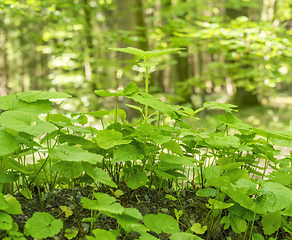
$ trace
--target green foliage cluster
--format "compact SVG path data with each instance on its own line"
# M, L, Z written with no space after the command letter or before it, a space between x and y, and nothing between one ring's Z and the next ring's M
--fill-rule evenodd
M202 239L198 235L204 234L208 240L217 222L224 224L224 230L230 228L244 239L264 239L262 235L253 231L255 221L261 219L265 236L270 234L270 239L276 239L279 228L292 234L292 208L291 171L292 155L276 158L279 153L275 146L291 147L292 133L257 129L233 116L236 106L228 103L206 102L203 107L195 111L190 108L170 105L139 89L133 82L120 91L96 90L96 94L103 97L117 97L122 96L140 104L140 107L128 105L141 112L141 118L131 125L125 120L126 114L124 110L117 107L112 111L97 111L85 113L73 113L69 116L51 113L51 100L70 97L70 95L60 92L51 92L31 91L0 97L0 109L3 111L0 116L0 190L0 239L25 239L24 235L39 238L54 237L63 227L62 221L44 212L36 212L26 223L23 233L18 232L18 226L12 220L11 214L22 214L21 206L12 195L14 188L28 198L32 197L31 186L42 187L51 191L57 187L73 187L78 185L107 186L114 189L115 197L101 192L93 192L91 199L86 197L81 200L82 206L92 212L91 217L82 220L91 224L89 239L116 239L122 227L127 233L138 232L141 240L157 239L148 233L150 230L161 236L162 232L171 234L170 240ZM183 183L192 188L198 188L196 196L210 197L207 206L210 210L206 227L195 222L186 232L180 232L179 220L185 210L175 211L176 219L166 214L150 214L143 217L136 209L122 207L116 198L123 193L120 188L124 183L130 190L145 186L158 189L173 188L179 191ZM227 112L216 117L220 124L208 133L200 133L196 126L195 117L197 113L206 109L217 109ZM100 214L104 214L117 220L119 228L109 231L98 228L97 224ZM114 49L137 55L146 61L145 68L152 67L146 63L148 59L166 51L146 52L132 48L130 49ZM90 115L100 119L102 126L100 130L86 125ZM105 124L103 117L114 114L114 120ZM44 195L40 192L39 197L43 207L45 206ZM65 214L73 214L64 207ZM67 238L73 238L68 231ZM172 195L168 199L177 200ZM143 219L144 225L138 221Z

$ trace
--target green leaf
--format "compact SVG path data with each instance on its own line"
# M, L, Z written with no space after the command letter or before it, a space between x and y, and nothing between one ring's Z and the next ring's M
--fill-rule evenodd
M174 233L168 238L171 240L203 240L203 239L193 234L184 232L180 232L178 233ZM205 225L203 228L206 227Z
M181 164L187 167L194 167L194 163L192 162L192 158L187 157L183 156L177 156L169 154L166 154L159 157L160 160L165 162L168 163L177 164Z
M211 101L213 102L205 102L204 104L204 108L211 109L218 109L223 110L227 112L235 111L239 111L233 108L237 108L237 106L232 104L229 104L225 102L226 103L222 103Z
M217 115L217 120L235 129L250 130L252 127L249 125L245 123L241 120L237 118L232 114L228 112L224 115Z
M222 170L219 166L209 165L211 166L206 167L203 172L203 174L204 178L208 180L210 179L217 178L221 175L223 171Z
M103 116L109 115L111 111L95 111L86 113L85 114L94 116L100 118L105 117Z
M14 130L19 132L23 132L27 133L31 135L37 136L41 134L54 132L53 131L57 128L53 124L43 121L39 120L37 116L28 112L24 112L16 110L14 111L9 111L5 112L0 115L0 124L8 128L10 128Z
M226 209L234 205L233 203L225 203L218 200L213 199L209 199L208 201L210 205L207 204L207 207L214 209Z
M125 88L123 91L123 92L125 96L131 94L135 92L138 92L139 91L139 87L135 84L136 83L130 82Z
M5 208L5 212L9 214L21 214L23 213L21 207L21 206L17 199L11 195L9 194L4 196L5 199L7 204L8 204L8 208Z
M291 184L292 180L292 176L291 174L287 172L274 171L267 177L274 182L279 183L283 185L288 187Z
M163 146L172 152L176 154L181 156L183 155L183 151L180 146L179 143L175 142L177 141L172 140L171 141L164 143Z
M141 58L145 58L144 57L146 53L146 52L140 49L131 47L126 47L128 48L110 48L108 49L113 50L127 53L137 56Z
M29 91L25 92L17 93L17 96L23 101L31 103L32 102L36 102L37 100L41 100L58 99L72 97L72 96L66 93L53 91L48 92L38 91Z
M230 221L229 216L226 216L222 217L222 218L220 222L220 224L224 224L223 230L224 229L225 230L229 228L230 226Z
M21 164L17 161L11 158L7 159L5 161L8 166L12 169L24 174L29 174L30 172L28 170L27 166Z
M102 130L97 133L96 137L92 138L97 144L100 147L107 150L108 149L116 146L130 143L133 140L126 139L128 140L124 140L122 135L121 133L114 130L110 130L104 129L106 130Z
M254 233L252 236L252 240L265 240L264 236L262 236L262 235L258 233Z
M1 191L0 193L0 210L4 210L8 208L9 206L5 198L3 193Z
M158 239L153 236L153 235L146 233L148 234L144 234L139 237L139 240L156 240Z
M0 229L3 230L8 230L12 229L13 225L12 226L13 221L12 217L6 213L2 212L0 212Z
M71 178L73 179L79 177L82 173L83 171L82 166L80 162L72 162L64 161L60 161L56 163L51 166L50 171L55 172L59 172L62 176L70 179Z
M60 219L56 219L51 215L49 213L41 212L35 212L31 218L27 220L25 226L24 230L24 234L29 235L30 235L35 238L43 238L52 237L59 233L60 231L63 227L63 223Z
M215 197L217 194L217 190L212 188L206 188L204 189L200 189L196 191L196 196L205 197Z
M70 240L71 239L75 238L77 236L78 232L78 230L74 230L74 231L70 229L66 229L65 232L64 236L68 239Z
M174 218L169 215L158 213L157 215L151 214L146 215L143 220L144 224L151 230L158 234L162 233L162 232L171 234L174 233L180 232L178 223Z
M240 218L236 216L231 216L230 219L231 226L234 232L238 233L239 234L246 231L247 229L247 224L245 220Z
M24 112L29 112L38 115L42 113L47 113L52 110L51 104L53 104L48 100L40 100L36 102L32 103L28 103L23 101L18 98L16 94L12 94L14 95L9 95L1 97L0 100L0 109L5 110L18 110Z
M95 235L95 237L87 236L86 237L87 240L98 240L102 239L111 240L116 240L115 234L114 236L110 231L109 231L102 229L95 229L91 232Z
M202 228L200 223L196 223L191 227L191 231L195 232L197 234L204 234L207 229L207 226L203 226Z
M157 110L165 114L167 114L173 119L178 119L178 117L179 115L186 116L182 111L180 111L169 105L156 98L150 94L142 92L138 92L140 93L135 93L128 96L128 98L130 98L137 102L141 103L143 105L149 106L156 110Z
M97 200L91 200L85 197L81 199L81 202L84 208L95 210L98 210L105 214L110 214L108 213L117 214L122 214L123 212L123 207L118 203L117 203L115 198L108 195L109 194L101 193L95 193L93 194L96 199Z
M15 138L15 137L5 131L0 131L0 147L1 145L0 152L0 156L1 156L13 153L14 152L19 148L19 143Z
M94 164L98 162L102 161L103 157L104 156L92 153L91 153L81 148L74 146L63 145L59 145L55 148L51 149L49 149L49 154L50 158L56 159L60 159L64 161L81 162L88 162Z
M147 182L147 175L143 172L136 172L138 173L131 174L127 183L127 186L133 189L136 189L142 186L145 186Z
M154 139L153 140L154 142L158 144L162 144L170 141L171 139L171 137L169 136L160 135L156 135Z
M179 221L180 217L182 216L183 212L182 210L177 211L177 209L174 209L175 216L177 221ZM176 198L175 200L177 200Z
M94 93L102 97L116 97L116 98L120 96L124 96L124 93L122 91L118 92L118 90L115 92L111 92L108 90L95 90Z
M271 212L269 212L263 215L262 214L262 219L261 221L263 225L263 229L265 234L271 235L272 234L280 228L282 219L281 218L281 211L277 210L279 211Z
M230 147L235 148L239 147L240 143L240 141L237 137L233 136L220 136L220 134L213 134L209 136L211 137L205 139L206 143L207 143L212 146L218 148L228 148Z
M114 157L112 161L114 163L118 162L135 161L139 159L141 160L144 158L143 154L138 153L138 151L136 147L132 145L128 144L129 145L123 145L119 146L115 152L114 153Z
M91 164L89 163L83 162L82 165L85 172L96 181L103 183L111 187L115 187L116 188L117 186L111 179L108 174L101 169L99 168L93 168Z

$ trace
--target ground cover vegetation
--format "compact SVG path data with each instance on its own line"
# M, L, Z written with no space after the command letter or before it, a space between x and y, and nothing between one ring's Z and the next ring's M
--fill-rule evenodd
M203 107L196 110L166 103L148 93L149 69L156 64L155 59L164 54L179 52L183 49L170 49L146 51L131 47L110 49L135 55L141 67L145 68L145 91L141 90L134 82L130 82L124 89L113 91L96 89L95 94L105 98L113 97L115 101L115 109L106 111L74 112L69 115L52 112L52 100L72 97L64 92L27 91L0 97L1 114L0 119L0 154L1 158L0 187L0 239L139 239L143 240L154 239L291 239L292 224L291 155L277 157L280 152L275 146L291 147L292 133L285 131L265 130L253 127L234 116L237 106L227 103L205 102ZM217 114L217 128L202 132L196 127L196 115L203 110L220 110L221 114ZM134 124L126 121L126 111L118 107L117 100L120 96L132 100L138 105L126 104L140 113L140 117ZM101 124L101 130L87 125L89 116L94 116ZM150 213L150 206L145 212L143 202L164 207ZM66 197L56 207L52 206L58 201L56 196L62 194ZM197 212L197 217L190 215L200 208L204 207L205 213ZM104 121L107 115L113 115L112 121Z

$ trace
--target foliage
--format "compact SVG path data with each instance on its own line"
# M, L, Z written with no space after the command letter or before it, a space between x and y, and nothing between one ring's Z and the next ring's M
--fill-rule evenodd
M0 98L0 109L5 110L0 116L1 155L0 182L1 190L7 194L0 193L0 236L11 237L18 235L20 240L24 236L15 225L10 215L22 213L20 205L14 197L8 194L15 185L24 196L32 196L31 190L33 185L40 191L41 185L51 190L59 186L66 185L73 188L74 184L85 186L92 184L98 187L91 196L82 198L81 203L83 208L91 210L91 217L82 220L90 223L90 233L86 239L98 239L102 238L115 239L121 228L127 233L134 231L140 234L140 239L157 239L147 233L151 230L159 235L166 233L171 234L170 239L202 239L194 234L203 235L208 239L217 222L224 224L223 231L231 227L239 237L245 234L242 239L261 238L253 233L253 227L256 221L261 218L264 234L277 237L278 229L291 233L290 222L292 201L291 178L291 155L279 159L275 157L279 152L275 149L276 144L291 147L292 137L291 133L254 128L235 117L232 112L236 106L226 103L208 102L200 109L195 111L189 108L171 105L158 100L150 94L141 91L134 83L130 83L123 91L110 92L106 90L98 90L97 94L107 96L123 96L140 103L141 117L135 124L129 124L116 106L115 111L97 111L89 113L72 113L71 116L60 114L50 114L52 99L68 97L65 93L47 92L29 92L11 95ZM124 184L130 191L145 186L159 190L168 187L182 188L178 181L188 181L187 187L202 186L195 194L209 198L207 206L210 210L207 224L193 223L187 232L179 232L180 217L186 212L183 208L175 213L175 217L161 213L142 216L138 210L123 207L116 199L125 193L120 189ZM24 234L37 238L52 237L60 232L63 227L62 221L44 212L37 212L26 222ZM196 129L195 114L204 109L226 111L224 115L216 116L219 123L216 129L203 134ZM117 220L119 227L116 231L107 231L98 228L97 222L102 213ZM102 120L106 115L115 114L114 120L102 125L102 129L85 126L88 116L95 116ZM149 54L136 49L124 50L136 55ZM196 175L192 180L187 178L187 171L194 171ZM112 188L113 196L101 191ZM169 198L175 201L180 201L179 195ZM63 206L62 210L69 217L67 208ZM40 200L44 207L45 201L41 196ZM162 52L151 52L151 56ZM149 116L145 111L149 106ZM166 122L166 118L171 119L171 123ZM66 234L70 237L70 229ZM268 173L268 167L273 171ZM192 126L188 123L191 118ZM264 166L259 165L262 160Z

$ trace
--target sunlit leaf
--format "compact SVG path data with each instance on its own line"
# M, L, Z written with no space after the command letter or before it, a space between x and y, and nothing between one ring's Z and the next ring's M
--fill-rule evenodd
M49 156L54 159L60 159L64 161L81 162L88 162L94 164L98 162L102 161L103 157L104 156L92 153L91 153L81 148L74 146L63 145L59 145L55 148L51 149L49 149Z
M25 92L17 93L17 95L22 101L29 102L35 102L38 100L43 100L56 99L67 98L72 97L72 96L66 93L53 91L46 92L40 91L29 91Z
M191 228L191 230L197 234L204 234L207 229L207 226L203 226L202 228L200 223L195 223Z
M6 155L15 152L19 147L19 142L10 134L5 131L0 131L0 147L1 145L0 152L0 156Z
M35 212L31 218L27 220L25 226L24 230L24 234L29 235L30 235L35 238L41 238L39 239L50 237L52 237L59 233L60 231L63 227L63 223L60 219L56 219L51 215L49 213L41 212Z
M8 128L10 128L16 131L20 132L24 132L32 135L37 136L44 133L49 133L53 132L56 128L55 125L44 121L39 120L37 116L28 112L24 112L16 110L12 111L3 112L0 116L0 124Z
M100 182L112 187L117 187L117 186L111 179L108 174L101 169L96 167L95 168L89 163L83 162L82 165L85 172L92 178L96 181Z
M144 224L151 230L158 234L159 234L162 232L171 234L174 233L180 232L178 223L174 218L169 215L158 213L157 215L151 214L146 215L143 220Z
M116 146L130 143L132 140L127 139L123 139L123 137L121 133L112 129L113 130L109 130L105 129L106 130L102 130L97 133L96 137L92 138L97 144L100 147L104 149L108 149Z

